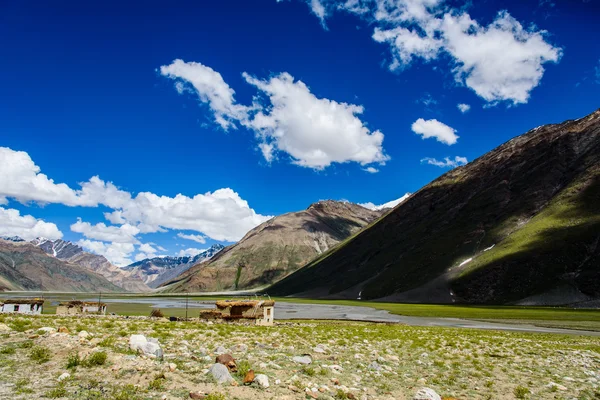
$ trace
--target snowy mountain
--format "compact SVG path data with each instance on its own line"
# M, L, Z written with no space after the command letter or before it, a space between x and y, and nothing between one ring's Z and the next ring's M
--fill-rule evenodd
M214 244L213 246L195 256L177 257L157 257L149 259L145 259L129 265L123 268L134 276L144 281L145 284L152 288L156 288L161 284L178 276L193 266L210 259L226 247L220 244Z
M140 279L133 274L112 264L103 256L90 253L85 251L79 246L71 242L60 240L51 240L44 238L38 238L29 242L41 249L46 253L58 259L72 263L93 271L101 275L115 285L132 292L144 292L149 291L149 287Z

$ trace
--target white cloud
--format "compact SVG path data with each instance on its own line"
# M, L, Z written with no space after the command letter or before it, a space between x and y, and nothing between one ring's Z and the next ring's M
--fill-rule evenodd
M26 240L32 240L38 237L44 237L53 240L59 239L63 237L62 233L54 223L45 222L30 215L25 215L21 216L19 210L0 207L0 236L18 236Z
M368 168L364 168L364 171L374 174L374 173L378 173L380 171L376 168L372 167L366 167Z
M388 208L393 208L399 204L403 202L411 196L411 193L406 193L406 194L399 198L380 205L376 205L372 202L364 203L359 204L359 205L368 209L375 210L380 210Z
M84 239L77 241L77 244L86 250L96 254L102 255L108 259L113 264L122 267L130 264L133 262L130 258L131 254L135 251L134 245L130 243L114 243L108 244L103 242Z
M0 204L5 204L7 198L13 198L22 202L58 203L70 206L85 206L94 207L103 205L114 210L104 214L109 221L122 227L99 224L93 225L80 221L72 225L72 230L83 234L90 239L119 242L138 243L134 238L137 234L161 231L172 229L193 230L217 240L226 241L237 241L248 231L271 217L258 214L236 192L229 188L220 189L191 197L179 194L174 197L161 196L148 192L141 192L134 196L130 193L120 189L112 183L103 181L96 176L81 184L81 190L75 190L63 183L57 184L41 172L27 153L15 151L8 148L0 148Z
M436 166L444 168L449 168L447 167L453 168L464 165L468 163L468 161L466 157L455 156L454 159L448 158L450 157L445 157L444 160L440 161L434 158L428 157L421 159L421 163L425 163Z
M154 258L158 256L155 254L159 251L155 248L149 243L144 243L139 245L138 250L139 251L135 256L135 261L139 261L150 258ZM159 245L157 247L162 249Z
M188 256L193 257L202 252L206 251L206 249L188 248L187 249L181 250L179 251L178 256L180 257L184 257Z
M94 226L87 222L83 222L80 218L78 221L70 226L70 229L74 232L83 234L86 238L115 243L129 243L133 244L139 242L135 236L140 233L140 229L129 224L125 224L120 226L108 226L103 223L98 223Z
M448 145L452 145L456 143L459 136L456 135L456 130L441 122L435 119L425 120L420 118L412 124L411 128L416 134L421 135L423 139L434 138L440 142Z
M266 80L261 80L244 73L245 80L256 87L268 97L270 105L256 104L257 111L253 118L244 124L255 131L258 139L261 143L261 150L266 160L270 161L278 150L292 156L294 164L315 169L322 169L334 162L342 163L352 161L365 165L371 163L383 163L389 159L384 153L382 146L384 135L379 131L371 132L357 116L364 111L362 106L338 102L324 98L317 98L302 81L296 81L289 73L283 73Z
M326 28L325 22L326 14L326 10L324 6L320 0L310 0L310 6L312 11L319 19L324 28Z
M179 233L178 232L177 237L184 239L191 240L196 242L202 244L206 243L206 237L205 237L201 235L187 234Z
M195 92L203 103L207 103L210 108L214 113L215 121L225 130L236 127L236 121L246 118L247 108L236 103L234 99L235 93L223 79L220 73L200 63L192 62L185 62L177 58L171 65L160 66L160 73L164 76L177 80L176 88L180 94L187 89L183 82L191 84Z
M456 82L466 85L482 98L492 104L504 101L514 104L527 103L532 90L538 86L544 73L544 64L559 62L563 50L549 43L547 39L547 32L532 27L527 29L506 11L500 11L488 26L482 25L463 10L457 9L443 0L332 0L325 3L322 20L337 10L342 10L365 19L374 26L373 38L376 42L389 44L392 60L389 65L390 70L401 70L409 67L416 58L427 62L438 59L443 55L449 56L452 70Z
M469 111L471 107L469 104L459 103L457 106L459 110L463 113L465 113Z

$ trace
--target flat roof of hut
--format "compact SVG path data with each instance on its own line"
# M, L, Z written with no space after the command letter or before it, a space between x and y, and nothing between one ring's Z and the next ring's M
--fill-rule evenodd
M7 304L15 304L22 305L20 304L37 305L43 305L43 304L45 300L40 298L26 299L18 298L20 299L6 299L0 300L0 305Z
M89 302L74 300L70 301L67 301L58 303L60 304L58 305L62 307L66 307L70 308L73 307L94 306L102 306L100 307L106 306L106 303L94 301L95 302Z

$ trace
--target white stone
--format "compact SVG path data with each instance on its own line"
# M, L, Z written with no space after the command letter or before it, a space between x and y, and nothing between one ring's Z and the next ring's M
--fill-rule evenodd
M56 379L60 382L64 380L69 378L71 375L68 373L66 372L62 374Z
M42 331L46 333L54 333L58 330L52 327L41 327L43 328L39 328L38 331Z
M227 383L231 382L233 379L230 374L228 369L224 364L216 363L211 366L208 372L212 375L216 382L220 384Z
M562 391L566 391L567 389L568 388L564 386L556 383L554 382L550 382L547 386L548 388L552 388L555 387L557 389Z
M271 385L269 385L269 381L267 376L263 374L257 374L255 377L254 381L261 387L263 388L267 388Z
M293 361L300 364L308 365L312 363L312 360L310 356L296 356L292 358Z
M84 339L89 337L91 335L88 332L83 330L78 333L78 337Z
M422 388L414 395L413 400L441 400L441 398L433 389L427 388Z

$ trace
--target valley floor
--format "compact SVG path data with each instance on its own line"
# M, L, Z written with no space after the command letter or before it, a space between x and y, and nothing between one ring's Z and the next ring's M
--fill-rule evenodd
M312 321L281 322L272 327L194 321L178 322L140 317L81 317L0 315L0 399L56 398L75 399L188 399L190 391L210 393L209 399L304 399L308 396L323 399L411 399L420 387L430 387L441 395L464 399L596 399L600 397L600 337L524 333L352 322ZM219 347L234 355L241 372L233 374L236 384L217 385L208 370ZM164 352L163 361L136 354L128 348L131 334L141 334L158 339ZM249 368L268 376L269 388L242 385L243 373ZM312 362L305 366L292 359L307 354L311 355Z

